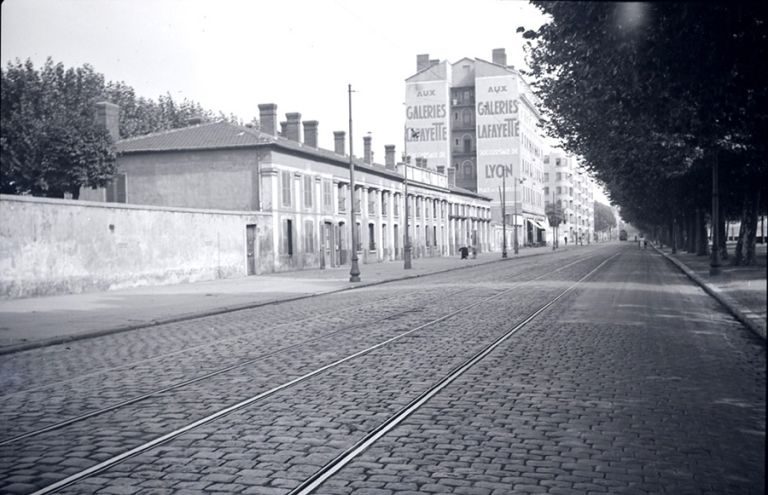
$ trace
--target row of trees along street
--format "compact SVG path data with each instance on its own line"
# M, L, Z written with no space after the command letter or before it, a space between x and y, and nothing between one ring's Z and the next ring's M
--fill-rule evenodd
M108 184L115 172L115 156L114 143L106 130L94 122L95 102L109 101L120 106L119 125L121 139L186 126L192 118L201 118L203 122L222 119L237 123L237 117L213 112L188 99L178 103L167 93L156 100L136 96L135 91L123 82L106 82L104 76L88 65L69 69L49 58L42 67L36 69L31 60L10 62L1 70L0 108L0 192L62 198L68 192L77 200L81 186L99 187Z
M566 150L584 158L584 165L607 187L611 202L621 207L622 217L662 242L702 255L708 254L707 228L715 225L719 232L719 252L737 264L754 264L758 215L766 214L765 202L767 182L766 145L767 129L765 64L767 60L768 28L765 3L660 2L656 3L551 2L533 1L552 21L535 30L517 29L526 40L530 77L543 102L546 131L561 140ZM724 236L726 221L739 220L741 225L735 253L726 253ZM713 170L719 171L719 214L713 219Z

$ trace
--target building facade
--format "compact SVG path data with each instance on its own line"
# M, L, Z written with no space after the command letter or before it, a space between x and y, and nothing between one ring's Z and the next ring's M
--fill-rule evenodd
M553 203L560 206L565 222L558 227L558 240L561 244L576 243L586 244L591 243L594 237L594 199L595 185L594 181L584 170L579 167L575 158L559 150L552 150L544 158L545 171L544 176L544 194L547 203Z
M425 54L417 55L417 72L406 80L406 110L405 121L407 150L418 166L440 172L446 170L458 186L490 198L493 222L500 224L504 220L510 227L515 226L520 244L538 244L545 241L547 226L543 188L543 164L544 152L543 137L537 126L540 116L536 106L539 101L519 72L506 64L505 49L494 49L491 62L476 58L464 58L454 63L431 59Z
M260 130L222 122L192 125L185 128L118 141L118 174L111 188L81 191L80 199L160 206L261 212L267 217L269 236L259 236L260 225L243 226L243 241L249 257L258 257L260 252L272 254L266 265L269 271L338 266L350 263L352 248L356 249L361 263L392 261L403 257L405 226L405 195L404 172L408 169L409 232L413 257L455 255L462 246L474 247L480 252L492 249L490 198L450 184L447 176L432 169L395 162L395 146L385 146L385 165L373 163L370 137L364 138L364 159L355 158L355 191L350 190L349 156L345 154L345 132L335 132L335 151L317 148L318 121L302 121L299 113L287 113L281 134L277 132L277 107L273 104L260 105ZM351 247L351 224L356 231L357 245ZM244 263L258 267L266 264L244 259ZM350 213L352 201L356 203L354 223ZM258 269L248 268L248 274L257 273Z

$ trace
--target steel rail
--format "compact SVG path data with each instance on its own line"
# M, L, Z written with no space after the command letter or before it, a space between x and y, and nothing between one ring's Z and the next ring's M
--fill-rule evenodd
M509 338L527 325L538 316L613 259L622 253L618 253L605 260L592 270L545 304L540 307L526 318L469 359L457 366L427 390L381 424L347 450L326 464L314 474L288 493L288 495L308 495L348 464L355 458L390 431L396 427L433 397L496 349Z
M176 350L113 367L102 368L86 373L62 380L32 387L6 394L0 395L0 402L17 395L39 391L48 388L114 371L120 370L182 354L239 339L247 339L254 330L249 330L243 334L227 337ZM274 325L271 330L278 329L285 326L290 326L339 312L333 309L318 315L313 315L294 321ZM376 301L380 302L401 297L406 297L423 291L415 290L405 294L395 294ZM208 315L179 322L175 322L159 325L159 326L183 323L197 319L203 319L220 316L227 313L220 313L215 315ZM242 309L230 311L233 312L246 311ZM360 307L354 307L349 310L356 310Z
M326 339L346 331L359 328L361 324L351 324L321 335L258 355L250 359L186 380L127 399L113 405L97 409L44 427L4 439L0 439L0 446L7 445L18 441L62 428L142 401L155 396L174 390L241 368L249 366L266 358ZM413 310L410 309L387 315L365 324L370 325L390 319L396 315L409 313ZM450 293L447 297L466 291L461 289ZM428 299L445 298L445 294ZM307 319L303 319L294 323L299 323ZM111 372L120 368L111 368Z
M167 442L187 432L273 395L288 388L305 381L319 374L352 360L365 355L413 333L441 322L507 294L521 285L534 281L582 262L598 257L589 255L535 277L515 283L503 290L480 301L469 304L430 321L398 334L385 340L323 366L296 378L246 399L135 447L76 473L32 493L32 495L43 495L56 492L81 480L103 471L112 466Z

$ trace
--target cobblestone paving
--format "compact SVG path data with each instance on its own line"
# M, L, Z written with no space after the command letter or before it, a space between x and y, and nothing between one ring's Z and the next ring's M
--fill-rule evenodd
M323 314L292 325L287 323L271 325L267 322L252 333L232 338L220 339L208 345L198 346L193 353L175 353L129 366L88 375L56 385L0 398L2 406L0 438L6 438L39 428L96 409L118 403L129 397L148 393L229 366L244 362L314 338L339 332L359 330L359 325L371 324L389 315L422 305L429 307L437 300L446 298L446 290L439 290L388 298L370 308L364 316L357 313L359 309L342 311L335 315ZM188 324L208 325L207 321Z
M700 291L648 253L627 252L606 271L561 303L468 372L315 492L326 494L384 494L447 493L494 495L514 493L589 494L597 493L762 494L765 489L765 347Z
M536 303L560 290L559 285L546 284L543 288L532 285L503 301L516 300L514 313L485 318L481 325L477 323L477 313L462 315L442 323L439 327L426 329L316 377L263 403L232 414L183 436L160 448L126 461L104 473L99 477L74 486L69 493L81 493L89 487L96 491L116 486L126 489L146 489L156 483L157 479L147 481L142 473L148 469L164 471L160 481L182 493L194 486L176 486L177 476L183 481L199 481L198 472L205 463L211 468L211 473L220 475L235 468L246 472L235 477L239 481L223 489L232 492L242 489L256 493L265 489L285 491L300 482L307 474L326 462L425 389L435 377L446 372L497 335L508 317L523 318ZM569 278L585 273L598 262L593 261L572 268ZM197 488L213 489L199 482ZM225 438L228 446L220 444Z
M296 356L272 357L252 369L244 370L234 376L221 376L204 386L189 388L180 395L162 396L152 402L149 407L136 407L110 413L86 424L69 427L66 435L56 432L46 435L43 441L23 445L28 451L13 445L5 446L0 454L0 472L5 475L3 490L28 490L32 486L42 486L126 449L126 444L137 443L148 435L153 437L166 432L175 424L186 421L236 401L278 376L289 378L315 366L318 361L332 359L344 352L344 346L357 344L354 338L341 341L345 345L317 342L315 348L296 351ZM404 322L393 320L376 332L370 331L353 336L358 340L389 334L417 323L419 318L426 319L472 301L465 296L453 299L443 297L440 305L429 306ZM126 386L118 385L111 388L108 380L105 396L119 398L134 392ZM500 289L498 284L481 284L474 297L482 298ZM242 351L242 342L233 338L229 350L224 346L222 355L232 355ZM435 301L410 295L408 300L414 306ZM324 328L331 324L326 317L312 322ZM120 428L119 423L142 421L133 428ZM370 291L369 298L381 297L382 291ZM212 354L206 361L221 365ZM231 319L243 319L242 311ZM520 265L508 273L519 273ZM455 286L455 280L446 284L449 288ZM124 383L131 384L130 374ZM151 373L152 368L147 365L147 371ZM68 391L61 391L62 398ZM444 286L441 294L447 294ZM330 320L337 325L339 320Z

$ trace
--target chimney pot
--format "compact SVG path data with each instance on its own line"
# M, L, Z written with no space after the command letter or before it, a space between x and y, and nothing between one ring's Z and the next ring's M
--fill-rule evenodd
M421 71L429 67L430 62L429 58L429 54L421 54L417 55L417 72Z
M312 120L308 121L303 121L304 133L304 143L305 145L317 148L318 146L318 128L319 122L316 120Z
M287 127L288 123L285 121L281 121L283 122L280 122L281 131L280 132L280 136L285 137L287 137Z
M346 132L344 131L334 131L334 149L335 153L344 156L346 148L345 142L345 138Z
M504 48L495 48L492 52L492 62L495 64L501 65L505 67L507 66L507 62L505 50Z
M394 170L395 168L395 145L384 145L385 153L385 167Z
M368 164L372 164L372 154L371 145L372 137L369 135L363 137L364 145L364 162Z
M259 114L260 130L265 133L273 136L277 134L277 105L273 103L258 104L260 116Z
M94 121L99 125L106 129L115 143L120 139L119 128L119 106L113 103L106 101L95 103Z
M286 133L285 137L289 139L297 142L301 142L300 135L300 124L301 114L297 112L292 112L290 113L286 113Z

